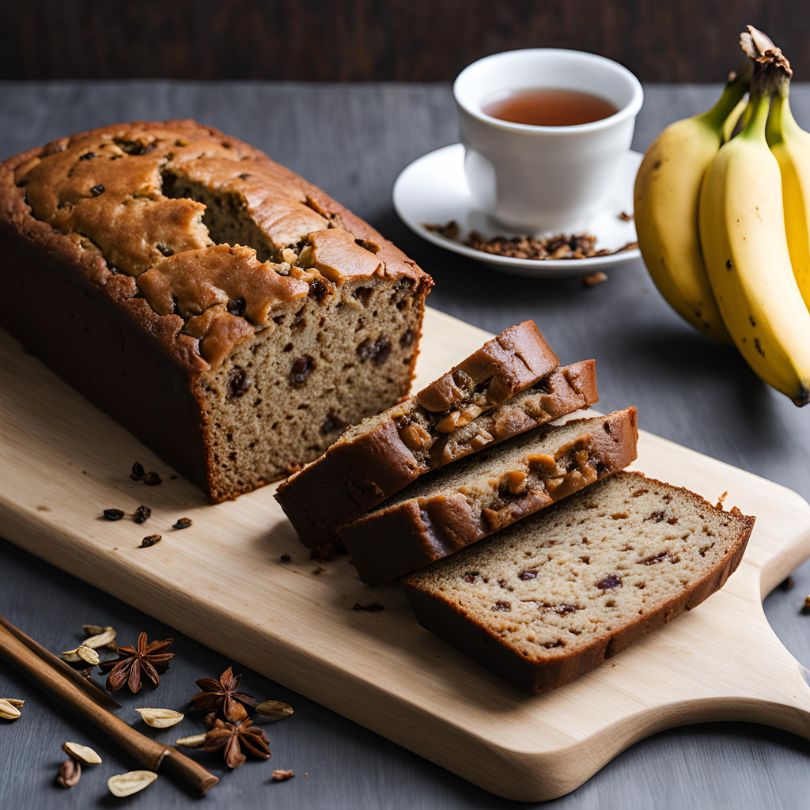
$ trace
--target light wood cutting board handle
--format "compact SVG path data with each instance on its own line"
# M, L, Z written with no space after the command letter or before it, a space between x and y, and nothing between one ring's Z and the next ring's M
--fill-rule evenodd
M0 657L19 670L59 704L92 724L113 741L134 761L150 770L157 771L163 767L201 795L217 783L218 779L201 765L168 746L141 734L115 715L102 708L89 694L46 663L0 624Z
M752 712L754 721L783 729L806 739L810 739L810 671L797 660L782 644L769 624L767 630L774 642L764 650L752 651L752 666L761 667L771 674L771 693L761 695L757 706ZM763 613L763 621L767 622Z

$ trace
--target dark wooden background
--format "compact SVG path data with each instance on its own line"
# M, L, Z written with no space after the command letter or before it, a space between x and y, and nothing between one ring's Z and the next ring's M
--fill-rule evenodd
M737 35L745 23L753 23L768 32L794 62L799 78L810 78L810 2L798 0L142 0L0 0L0 79L118 79L122 78L257 79L329 81L447 81L469 62L485 54L520 47L568 47L602 53L627 65L645 82L718 81L738 62Z

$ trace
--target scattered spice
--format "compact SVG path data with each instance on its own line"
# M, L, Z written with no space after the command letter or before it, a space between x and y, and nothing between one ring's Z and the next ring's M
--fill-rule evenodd
M618 215L618 219L624 222L629 222L633 220L633 215L628 213L625 211L621 211Z
M142 524L146 522L151 516L151 508L145 505L139 505L133 514L133 518L134 522L138 524Z
M285 702L276 700L265 700L255 707L257 713L266 718L276 721L285 719L293 715L294 711L293 707L289 704Z
M12 721L18 719L21 715L20 707L16 706L8 699L0 699L0 719Z
M109 521L116 521L121 520L124 516L124 511L120 509L116 508L105 508L102 513L104 518Z
M780 590L784 591L788 591L792 590L795 585L794 579L790 576L789 576L781 582L779 586Z
M596 286L608 280L608 277L606 273L599 271L582 277L581 281L584 287L589 287Z
M283 563L287 563L291 562L291 556L286 553L282 553L280 557L280 561Z
M111 794L116 797L121 798L129 796L139 792L149 786L158 778L158 774L151 771L139 770L111 776L107 782L108 788Z
M144 468L142 464L136 461L132 466L130 476L134 481L139 481L143 479L146 473Z
M117 645L115 639L117 634L114 628L110 626L105 626L86 624L82 626L84 632L90 636L90 637L83 643L96 649L99 648L94 644L89 644L88 641L96 641L95 636L111 633L114 637L104 646L117 651Z
M111 625L103 628L99 628L99 632L92 635L85 639L81 646L87 647L96 650L105 647L117 648L115 642L117 635L116 631Z
M723 509L724 502L728 496L728 492L726 489L719 497L716 504L716 508Z
M62 746L62 750L79 763L83 765L92 765L101 764L102 760L98 753L89 747L78 743L66 741Z
M145 548L153 546L162 540L162 536L159 534L153 534L143 538L139 547L141 548Z
M106 683L108 692L115 692L127 685L131 693L135 694L141 691L144 675L153 687L158 687L160 682L159 675L167 669L174 654L165 650L175 641L171 638L149 643L146 632L140 632L136 646L122 646L118 648L119 658L101 662L99 666L102 672L109 672Z
M56 780L58 784L67 789L74 787L79 781L81 777L81 766L77 760L70 758L61 763Z
M370 603L364 604L358 603L354 603L352 610L356 611L377 612L381 611L385 609L384 605L374 602L376 603Z
M197 686L203 691L196 694L189 700L189 704L195 709L202 712L222 712L223 716L227 716L234 704L239 703L251 708L256 706L256 700L251 695L239 691L242 675L234 675L230 666L217 678L203 678L196 681Z
M155 471L148 471L143 477L143 482L148 486L155 486L161 484L162 482L161 476Z
M183 714L173 710L162 708L139 708L135 710L147 725L154 728L162 729L171 727L181 722L184 718Z
M84 644L82 644L73 649L67 650L62 653L62 657L66 662L73 663L83 662L90 665L91 667L99 664L99 656L96 650Z
M810 595L806 595L804 599L802 610L802 613L806 614L810 613Z
M319 575L323 573L326 569L322 566L319 565L319 566L314 569L313 568L312 574L315 575Z
M275 769L272 773L272 780L275 782L281 782L286 781L294 777L294 771L290 770L279 769Z
M606 256L637 248L638 242L630 242L614 250L596 248L596 236L589 234L561 234L538 238L526 235L508 237L501 235L489 238L476 231L471 231L466 238L462 238L460 227L457 222L452 220L445 224L425 224L425 228L473 249L494 255L533 260L572 260Z
M204 732L199 734L177 739L175 742L175 746L191 748L201 748L205 743L206 736Z
M227 767L233 769L241 766L246 760L246 754L254 758L266 760L270 757L269 741L264 731L252 723L245 708L241 703L233 702L228 711L224 712L225 719L214 719L212 728L207 731L203 751L208 752L222 751Z
M179 530L186 529L192 525L192 521L187 517L182 517L177 520L173 525L172 529Z

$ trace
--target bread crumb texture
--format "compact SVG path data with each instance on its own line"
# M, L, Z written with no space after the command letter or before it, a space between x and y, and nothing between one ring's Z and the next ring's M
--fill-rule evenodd
M540 515L509 528L497 536L407 579L409 587L432 597L445 608L463 616L525 660L539 664L575 656L595 644L602 644L678 601L680 597L717 574L717 588L739 560L754 520L736 511L723 512L689 491L631 473L619 473L561 502ZM725 563L735 560L730 569Z

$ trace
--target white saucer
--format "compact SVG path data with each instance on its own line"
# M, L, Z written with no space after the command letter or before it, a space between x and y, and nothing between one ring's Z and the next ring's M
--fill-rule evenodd
M402 171L394 185L393 200L396 211L405 224L420 236L438 246L489 265L500 271L537 278L579 277L602 269L613 268L633 261L641 257L638 248L609 255L576 260L535 260L493 255L473 249L427 228L425 224L443 224L455 219L464 235L475 229L487 237L516 235L495 222L486 214L473 208L463 169L464 147L460 144L454 144L434 151L419 158ZM633 184L642 155L630 150L623 158L621 181L602 211L580 229L597 237L597 247L615 250L636 239L634 222L620 220L619 213L633 211Z

